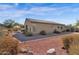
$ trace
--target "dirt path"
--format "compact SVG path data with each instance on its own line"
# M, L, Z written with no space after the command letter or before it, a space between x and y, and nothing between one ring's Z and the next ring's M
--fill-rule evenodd
M56 36L54 36L46 38L35 40L26 41L24 44L26 44L30 46L30 49L31 47L34 53L34 55L46 55L46 51L49 49L54 48L56 49L56 54L59 55L66 55L67 54L65 50L62 49L63 45L62 41L62 37L68 35L72 35L72 32L71 34L67 34ZM73 32L73 34L74 34L74 33Z

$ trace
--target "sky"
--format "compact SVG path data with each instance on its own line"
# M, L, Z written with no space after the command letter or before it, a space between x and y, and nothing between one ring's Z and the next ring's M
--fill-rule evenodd
M0 23L1 23L8 19L11 19L19 23L23 24L26 18L30 18L34 19L43 20L55 22L65 24L72 24L76 22L77 19L78 21L79 17L79 3L0 3Z

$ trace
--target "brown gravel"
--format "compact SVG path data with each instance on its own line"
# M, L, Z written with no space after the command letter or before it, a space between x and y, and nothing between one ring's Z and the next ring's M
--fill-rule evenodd
M22 45L29 45L29 46L32 50L35 56L36 55L46 55L46 51L49 49L54 48L56 49L56 54L59 55L67 55L66 51L62 49L63 45L62 40L61 38L66 35L70 35L71 34L66 34L64 35L54 36L46 38L44 38L36 40L32 40L24 42Z

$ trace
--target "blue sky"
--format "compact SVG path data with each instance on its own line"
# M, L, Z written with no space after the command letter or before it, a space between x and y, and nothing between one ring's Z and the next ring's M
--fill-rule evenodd
M15 21L23 24L26 18L30 18L44 20L49 20L49 21L61 23L66 24L72 24L76 22L77 19L78 21L79 17L79 4L77 3L1 3L0 6L0 22L1 24L4 20L8 19L12 19L15 20Z

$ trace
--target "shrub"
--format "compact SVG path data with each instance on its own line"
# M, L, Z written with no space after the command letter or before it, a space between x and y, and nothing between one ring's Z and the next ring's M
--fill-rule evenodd
M71 32L74 32L76 30L73 28L71 28Z
M79 55L79 44L77 45L70 45L69 51L69 55Z
M68 28L66 31L67 32L71 32Z
M77 32L79 32L79 30L74 31Z
M53 33L59 34L60 32L56 30L55 29Z
M9 55L7 54L12 55L18 54L17 53L18 44L19 42L11 37L7 36L9 37L5 36L4 38L0 39L0 55Z
M74 35L70 35L63 38L64 48L66 49L67 53L72 54L76 54L76 52L78 52L79 44L79 34L72 34ZM78 53L77 53L77 54L78 54Z
M72 36L67 36L63 38L64 47L67 51L67 53L70 46L70 44L71 44L73 40L71 39L73 39Z
M32 33L30 32L25 32L23 33L27 36L32 36Z
M66 32L64 29L62 32Z
M46 32L44 31L40 31L40 33L38 34L45 35L46 35Z

